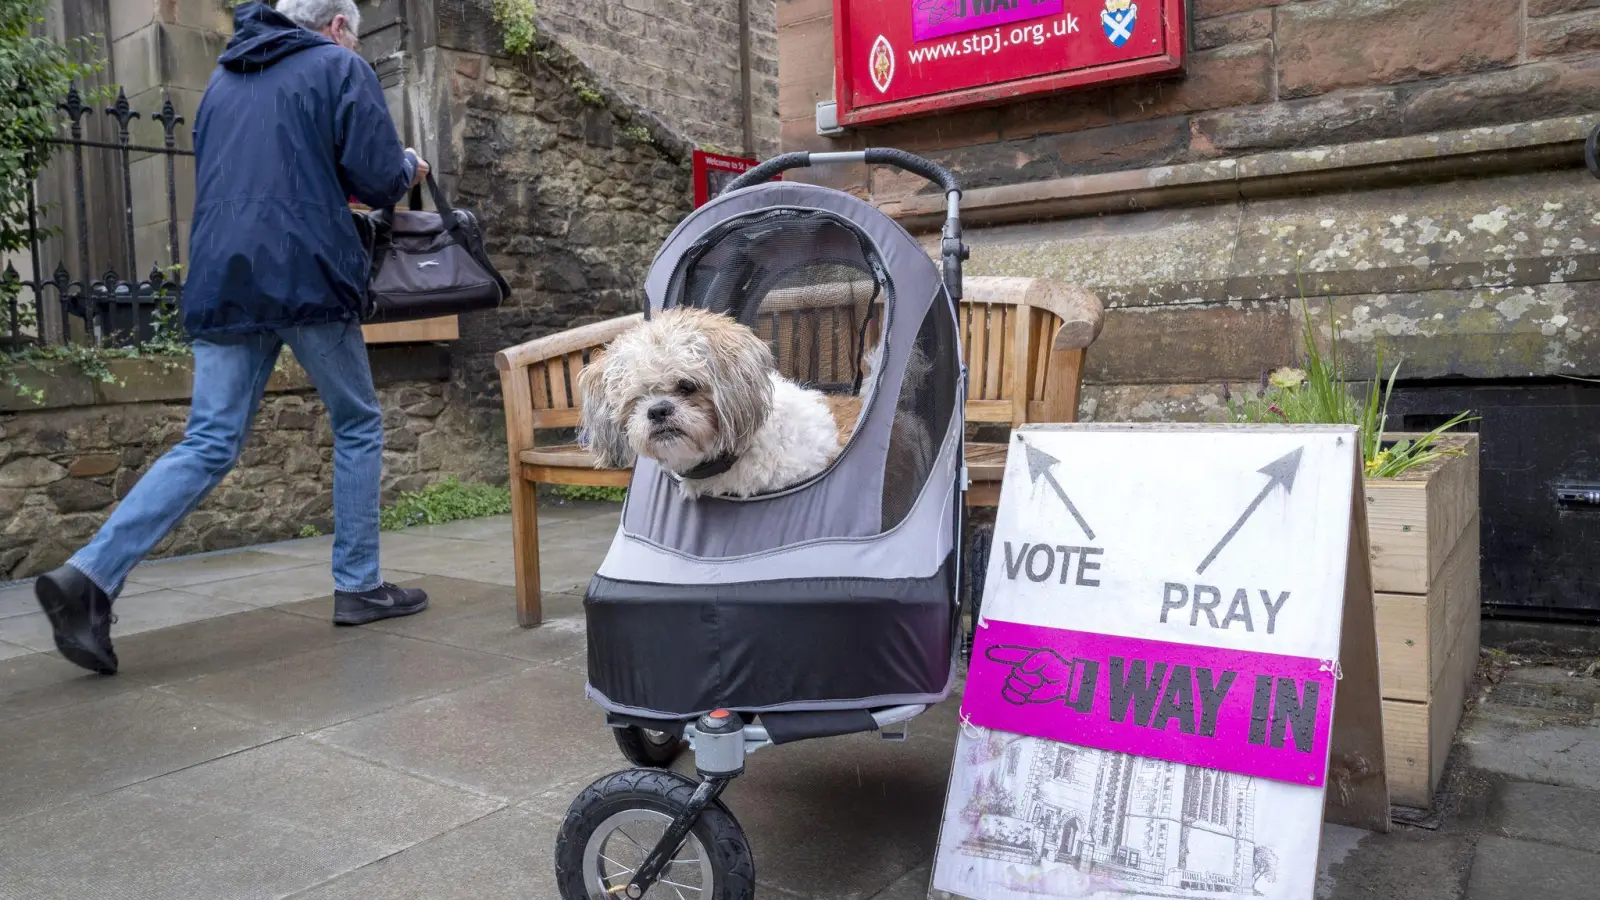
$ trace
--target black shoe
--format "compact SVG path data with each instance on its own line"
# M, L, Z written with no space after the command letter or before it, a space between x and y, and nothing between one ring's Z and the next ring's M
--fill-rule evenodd
M112 647L109 631L116 618L111 611L112 599L82 573L70 566L63 566L39 577L35 584L35 596L52 625L55 644L64 657L76 665L104 675L116 674L118 661Z
M415 588L404 588L385 582L375 589L359 593L336 591L333 622L337 625L360 625L383 619L412 615L426 609L429 601L427 595L423 590Z

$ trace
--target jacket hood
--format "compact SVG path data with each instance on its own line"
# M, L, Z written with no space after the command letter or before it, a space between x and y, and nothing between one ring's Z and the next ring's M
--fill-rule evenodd
M329 39L301 27L264 3L250 2L235 9L234 34L218 61L227 69L240 73L259 72L284 59L303 50L332 43Z

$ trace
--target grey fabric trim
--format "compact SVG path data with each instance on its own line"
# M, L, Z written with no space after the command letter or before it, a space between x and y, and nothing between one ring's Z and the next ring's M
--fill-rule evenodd
M790 712L877 709L906 705L935 705L947 699L952 692L958 675L957 656L953 650L950 671L944 688L938 694L902 694L847 700L800 702L779 704L753 708L735 707L737 712ZM598 690L586 683L585 696L608 713L650 719L666 719L689 721L711 710L698 711L693 715L668 714L615 703Z
M907 517L891 531L866 536L799 540L771 549L724 557L701 557L683 553L642 535L629 533L625 517L597 574L617 580L672 584L724 583L813 577L819 570L838 577L896 578L929 576L942 565L955 540L949 520L959 496L958 478L965 420L959 414L953 418L927 484Z

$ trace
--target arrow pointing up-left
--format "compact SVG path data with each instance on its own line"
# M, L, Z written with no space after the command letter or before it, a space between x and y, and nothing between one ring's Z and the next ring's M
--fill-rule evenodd
M1083 531L1089 540L1095 540L1095 533L1078 510L1050 470L1059 463L1058 459L1036 448L1027 442L1023 442L1027 457L1030 479L1036 485L1042 477L1050 486Z

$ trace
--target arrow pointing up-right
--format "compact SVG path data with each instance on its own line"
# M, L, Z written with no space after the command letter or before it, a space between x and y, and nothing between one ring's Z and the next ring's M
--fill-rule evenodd
M1290 453L1259 469L1259 473L1269 476L1272 480L1269 484L1281 483L1286 493L1291 492L1297 473L1304 447L1296 449Z
M1302 446L1256 471L1268 476L1269 480L1227 532L1197 568L1197 574L1202 574L1237 533L1276 485L1282 485L1286 494L1291 493L1303 452Z

